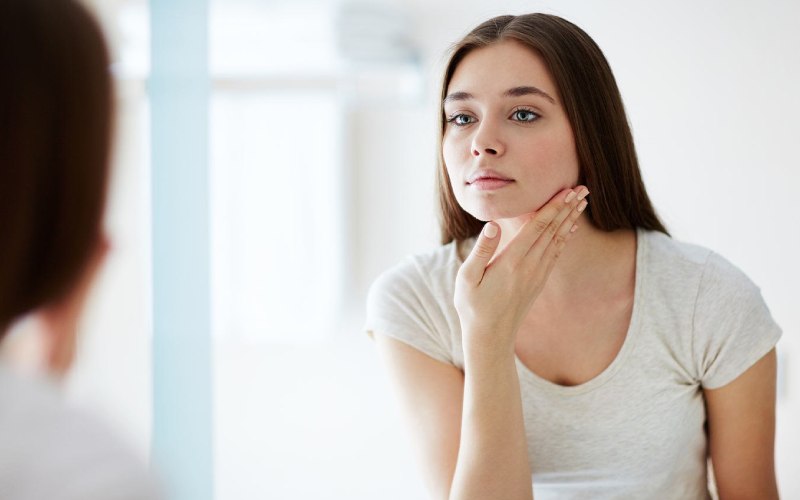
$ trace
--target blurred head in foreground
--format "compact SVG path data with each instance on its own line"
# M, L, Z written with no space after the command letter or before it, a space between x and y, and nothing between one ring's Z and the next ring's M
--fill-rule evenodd
M0 365L0 496L4 500L130 499L153 500L160 497L156 483L142 462L106 423L66 403L50 375L62 376L71 366L75 349L77 325L90 285L106 254L107 242L101 229L109 174L112 89L107 49L97 23L76 0L0 0L0 227L0 347L9 344L8 330L24 318L35 318L33 333L41 342L45 370L30 376L6 369L6 359Z
M13 323L26 315L36 316L46 328L46 362L51 373L62 374L72 363L75 343L75 327L90 283L105 254L107 245L101 226L108 183L112 112L112 90L107 49L101 31L90 15L76 2L68 0L3 0L0 4L0 122L0 295L0 341Z

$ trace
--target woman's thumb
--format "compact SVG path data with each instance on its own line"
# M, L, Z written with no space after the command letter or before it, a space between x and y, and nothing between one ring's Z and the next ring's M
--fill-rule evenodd
M483 277L486 268L494 254L499 244L500 238L500 229L498 225L492 221L486 224L478 237L473 249L467 257L462 267L461 272L463 276L470 284L475 285L479 284Z

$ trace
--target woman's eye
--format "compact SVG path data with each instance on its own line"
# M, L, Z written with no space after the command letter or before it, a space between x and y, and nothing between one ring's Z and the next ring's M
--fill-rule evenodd
M474 122L475 120L474 118L468 115L464 114L458 114L451 116L448 120L448 122L452 123L458 126L462 126L467 125Z
M534 112L530 110L521 109L513 112L512 114L512 118L517 121L526 122L531 122L537 119L540 116Z

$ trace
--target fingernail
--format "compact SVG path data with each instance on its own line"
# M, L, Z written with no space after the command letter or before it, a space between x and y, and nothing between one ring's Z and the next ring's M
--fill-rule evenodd
M586 190L582 190L582 191L578 196L578 200L582 200L590 193L587 188Z
M570 233L574 233L578 228L578 226L577 225L573 225L570 230Z
M565 199L565 203L569 203L570 202L575 198L576 194L577 193L573 190L570 190L570 191L566 197Z
M496 225L491 223L488 223L484 228L484 235L488 238L494 238L497 234L498 229Z
M584 200L578 205L577 210L579 213L583 212L583 211L586 207L588 205L588 201Z

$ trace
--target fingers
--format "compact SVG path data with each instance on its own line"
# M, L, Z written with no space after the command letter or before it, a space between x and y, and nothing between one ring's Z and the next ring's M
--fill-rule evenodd
M579 187L574 191L578 194L567 204L569 208L565 210L561 210L553 219L547 229L532 246L527 255L536 259L540 259L551 245L566 241L571 229L580 215L588 204L588 202L585 198L589 193L585 187Z
M566 245L569 238L578 228L575 224L582 213L588 205L588 200L584 199L576 204L575 208L568 213L560 222L558 226L555 234L549 243L537 241L527 258L535 259L538 261L544 262L548 273Z
M465 260L459 272L466 281L468 283L474 286L478 285L481 281L487 266L490 260L496 251L500 241L500 228L496 223L490 222L485 225L472 250Z
M559 226L563 221L588 193L588 189L582 185L575 188L563 190L551 198L520 230L513 240L503 252L511 262L519 262L529 254L535 244L543 238L546 244L555 236Z
M523 260L540 259L546 256L547 260L555 260L562 249L575 223L587 205L585 197L590 193L585 186L579 186L573 189L564 190L556 195L525 224L505 249L501 258L510 262L519 262ZM461 268L459 273L466 282L474 286L480 284L487 268L495 254L500 241L500 228L496 223L490 222L485 225L474 246Z

